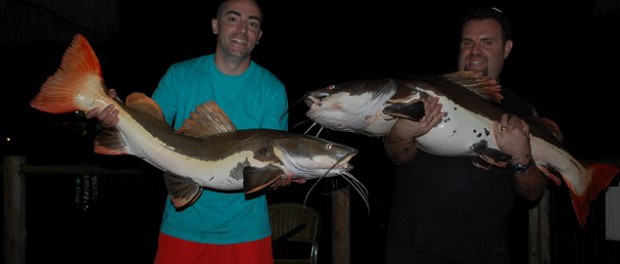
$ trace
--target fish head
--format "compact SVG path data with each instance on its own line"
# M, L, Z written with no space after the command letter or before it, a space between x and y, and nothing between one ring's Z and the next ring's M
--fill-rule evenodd
M374 122L384 122L386 118L383 116L382 111L388 101L396 93L398 86L394 79L379 79L377 80L358 80L336 85L330 85L326 87L306 93L304 100L309 109L306 113L306 116L321 126L332 130L368 134L373 134L372 130L368 128L375 126Z
M343 174L351 170L354 167L348 162L359 153L357 149L341 144L315 137L299 134L292 134L291 136L282 138L275 139L271 144L272 150L274 154L284 167L287 173L299 178L311 179L318 178L325 176L329 177Z

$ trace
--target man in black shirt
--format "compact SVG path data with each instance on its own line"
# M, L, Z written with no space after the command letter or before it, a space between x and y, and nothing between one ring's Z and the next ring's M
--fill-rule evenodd
M441 105L436 97L425 100L425 115L419 123L404 119L399 119L385 140L386 150L392 161L399 166L395 174L391 214L388 226L386 264L407 263L511 263L507 245L507 220L516 195L530 201L535 201L543 195L548 179L533 164L527 132L529 128L525 122L518 117L533 116L536 112L532 105L502 86L503 101L498 105L519 116L504 115L499 122L498 131L494 131L500 151L512 155L511 165L523 165L519 171L496 167L486 170L474 166L469 159L462 157L447 157L431 155L417 149L415 139L425 134L442 120ZM499 81L505 58L509 55L513 44L510 38L510 25L501 10L494 8L473 9L463 21L457 69L477 72Z

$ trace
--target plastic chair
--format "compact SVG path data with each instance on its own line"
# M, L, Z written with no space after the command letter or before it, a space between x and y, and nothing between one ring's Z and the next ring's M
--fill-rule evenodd
M322 219L320 213L310 207L294 203L275 203L269 205L269 214L272 233L273 251L275 264L291 264L295 263L304 264L318 264L318 259L319 239L322 226Z

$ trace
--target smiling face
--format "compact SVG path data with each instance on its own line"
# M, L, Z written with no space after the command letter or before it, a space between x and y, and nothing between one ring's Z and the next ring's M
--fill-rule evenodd
M262 13L260 8L256 2L248 0L230 0L223 3L218 12L217 17L213 19L211 23L213 33L217 35L217 39L216 56L221 56L225 60L235 60L249 63L251 52L259 40L262 34L261 26L262 22Z
M504 43L500 24L495 19L485 19L481 20L470 20L463 25L458 61L458 70L465 70L479 72L498 81L499 76L504 64L504 60L509 54L512 47L512 42L510 39Z

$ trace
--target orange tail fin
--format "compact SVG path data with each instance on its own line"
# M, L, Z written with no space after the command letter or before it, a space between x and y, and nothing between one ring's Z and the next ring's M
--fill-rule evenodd
M590 208L590 203L597 197L599 193L607 188L613 179L618 173L620 169L617 165L604 163L590 163L587 168L592 174L591 182L582 196L571 195L573 206L579 222L582 227L584 228Z
M81 96L79 91L89 83L96 82L103 83L102 73L98 59L88 41L82 35L77 34L74 38L70 46L64 53L60 67L53 76L48 78L35 98L29 103L32 107L44 112L56 114L67 113L79 110L83 111L87 109L79 109L79 106L75 103L76 97Z

